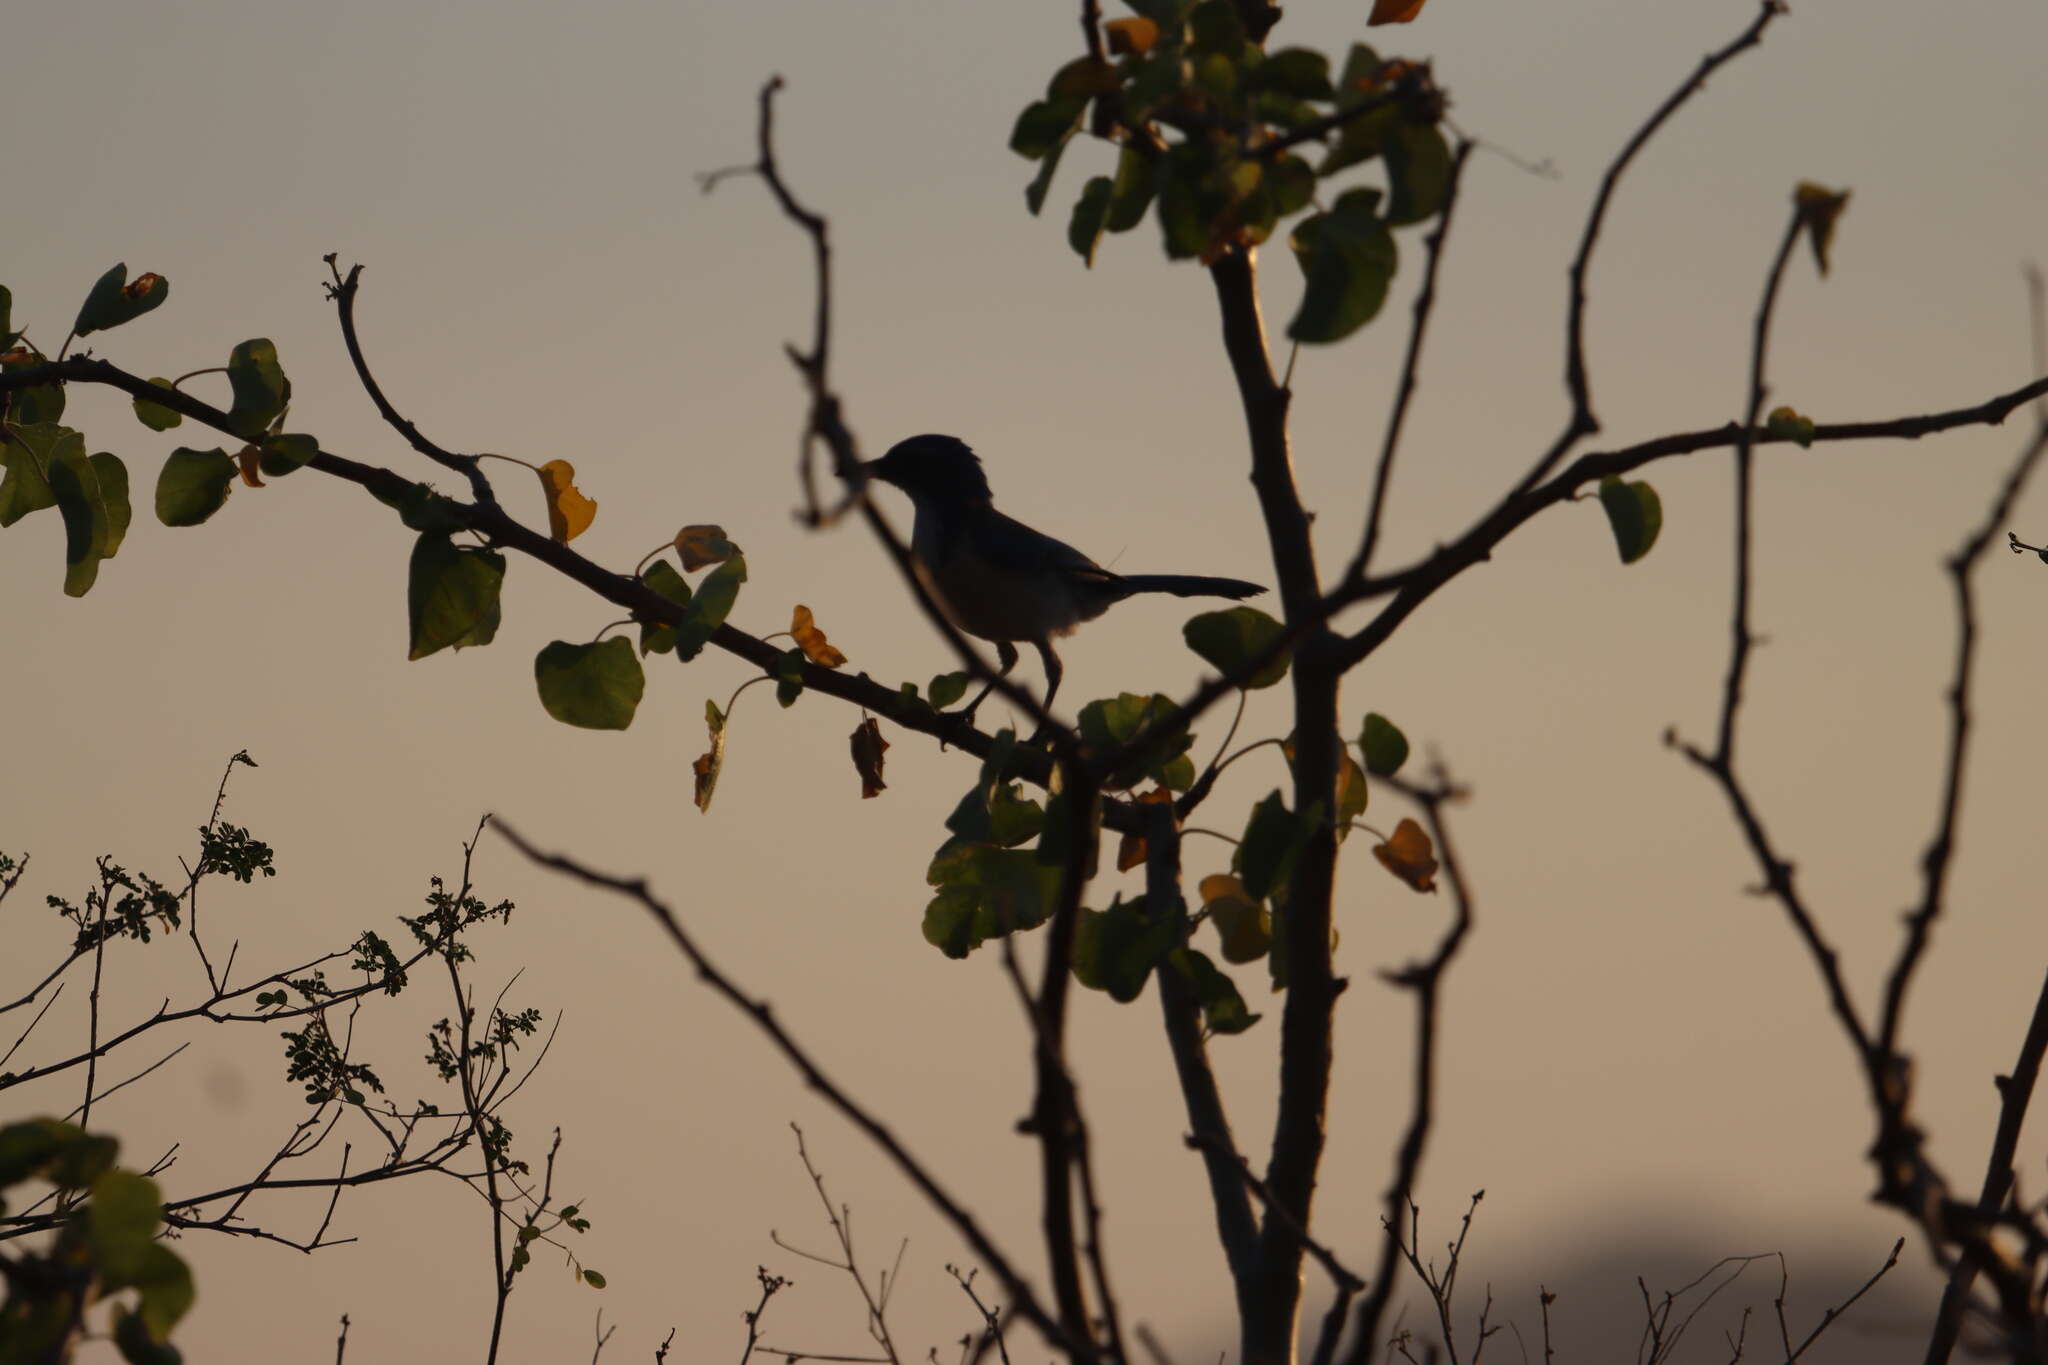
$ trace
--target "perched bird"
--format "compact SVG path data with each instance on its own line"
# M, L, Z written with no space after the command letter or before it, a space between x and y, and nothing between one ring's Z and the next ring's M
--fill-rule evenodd
M906 439L863 467L869 475L905 491L915 505L911 555L918 574L952 624L965 633L996 643L1001 674L1007 675L1019 660L1015 642L1028 642L1039 650L1046 678L1045 705L1049 708L1062 678L1062 666L1051 641L1126 598L1143 592L1244 599L1266 591L1256 584L1229 578L1193 575L1121 575L1100 566L1082 552L996 511L980 460L961 439L928 433ZM970 718L992 687L990 683L963 712Z

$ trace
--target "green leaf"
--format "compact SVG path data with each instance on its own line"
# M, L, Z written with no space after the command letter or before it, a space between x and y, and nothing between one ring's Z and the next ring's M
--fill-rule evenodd
M279 365L274 344L268 338L255 338L239 344L232 351L227 367L233 398L229 424L236 434L249 441L257 441L283 409L289 397L289 383Z
M744 556L736 552L704 578L685 608L683 621L677 632L676 653L679 660L687 662L695 659L725 621L747 576Z
M80 450L62 454L50 468L50 484L66 527L66 574L64 590L68 596L83 596L94 584L101 559L113 557L131 520L127 473L119 458L105 453L87 456Z
M139 275L133 283L128 283L125 262L108 270L93 286L79 312L73 331L80 337L128 322L160 305L167 298L168 282L160 275L149 273Z
M1394 227L1420 222L1440 212L1448 194L1452 163L1451 153L1440 130L1433 124L1408 122L1404 118L1384 146L1391 192L1385 219Z
M618 730L629 728L644 691L645 676L631 641L622 636L613 636L588 645L557 641L546 646L535 659L535 677L542 705L557 721L584 728Z
M182 1365L182 1355L176 1348L152 1339L144 1314L117 1307L115 1312L114 1341L123 1359L131 1365Z
M0 446L6 460L6 475L0 481L0 528L11 525L30 513L58 505L50 480L53 466L70 454L84 455L82 434L53 423L44 422L10 428Z
M806 660L804 653L800 648L792 648L778 657L776 668L778 703L785 709L793 705L804 691L803 672Z
M580 1275L583 1281L591 1287L598 1289L604 1289L607 1284L606 1278L597 1270L585 1268Z
M263 474L275 477L287 475L305 466L320 452L317 438L307 433L273 434L262 441L259 454L259 468Z
M1118 233L1130 230L1141 222L1154 194L1154 178L1150 159L1143 153L1127 145L1120 153L1115 177L1113 181L1105 223L1108 231Z
M657 559L642 573L641 580L653 591L677 605L687 606L692 594L687 579L665 560ZM644 620L640 622L641 653L668 653L675 648L678 633L673 626Z
M926 691L930 705L937 710L943 710L958 701L965 694L969 680L966 672L952 672L932 677Z
M1656 542L1662 523L1661 502L1654 489L1646 481L1625 482L1615 476L1607 476L1599 485L1600 500L1614 534L1621 562L1632 563L1645 556Z
M86 1210L88 1243L98 1264L109 1280L125 1280L140 1269L162 1217L162 1198L155 1181L133 1172L114 1168L93 1183L91 1201Z
M1085 264L1092 268L1094 254L1105 228L1114 185L1109 177L1096 176L1088 181L1074 207L1068 230L1068 243L1083 259Z
M1237 853L1238 874L1248 895L1255 900L1265 900L1285 885L1295 860L1307 840L1308 830L1287 808L1281 793L1276 789L1254 808Z
M1352 190L1338 199L1331 212L1307 218L1294 229L1291 243L1307 274L1301 305L1289 329L1289 336L1304 342L1327 343L1342 340L1379 312L1398 263L1398 251L1385 222L1376 216L1377 190Z
M1151 914L1145 897L1126 902L1119 895L1105 911L1097 912L1084 909L1076 926L1073 973L1084 986L1104 991L1122 1004L1136 1000L1153 972L1185 937L1185 914Z
M1360 110L1341 125L1336 143L1316 169L1319 177L1325 178L1380 155L1394 136L1401 121L1399 110L1393 103L1367 103L1377 96L1360 96L1347 102Z
M1305 48L1289 48L1267 54L1264 60L1252 74L1252 83L1256 88L1279 91L1301 99L1326 100L1333 98L1328 59L1321 53Z
M1028 210L1034 216L1038 215L1042 210L1063 153L1075 130L1070 127L1041 159L1039 171L1026 188L1025 195Z
M1032 850L999 848L950 838L934 857L926 879L939 890L927 907L922 926L924 938L951 957L961 958L990 938L1037 927L1049 918L1061 875L1058 868L1040 865Z
M190 1269L178 1255L161 1242L153 1242L144 1250L139 1264L122 1278L122 1283L110 1287L133 1287L140 1290L140 1317L153 1339L160 1342L166 1339L192 1305L196 1292Z
M1173 700L1160 693L1150 697L1124 692L1117 697L1090 702L1079 712L1079 729L1084 745L1100 756L1122 746L1175 709ZM1112 790L1125 789L1149 777L1174 790L1184 792L1193 780L1192 763L1176 764L1194 740L1187 728L1181 726L1156 744L1149 756L1127 764L1105 778L1105 786Z
M112 1139L93 1139L77 1126L54 1118L37 1118L0 1126L0 1190L30 1179L48 1176L55 1180L54 1172L61 1166L78 1164L70 1155L94 1143L107 1143L105 1165L67 1186L73 1188L89 1185L113 1161Z
M409 659L419 660L443 649L487 645L494 637L501 618L500 595L505 572L504 555L486 548L458 548L446 534L422 533L411 554L408 583Z
M1051 155L1061 147L1077 126L1087 102L1086 95L1071 95L1034 102L1021 111L1014 125L1009 145L1013 151L1029 159L1039 160Z
M1271 918L1267 911L1250 896L1239 879L1233 876L1218 875L1202 879L1201 891L1204 898L1203 910L1217 932L1226 962L1241 963L1255 961L1267 954L1271 944Z
M1815 423L1790 407L1781 405L1770 412L1766 420L1766 430L1772 434L1790 439L1804 448L1810 448L1814 437Z
M1193 984L1203 1012L1204 1022L1211 1032L1224 1035L1240 1033L1251 1027L1261 1016L1250 1012L1234 981L1204 954L1192 948L1180 948L1169 954L1168 962Z
M151 430L160 432L179 426L183 419L181 414L174 410L137 396L132 403L133 410L138 420ZM170 380L158 377L148 381L154 386L167 390L172 388Z
M175 527L199 525L211 517L229 498L237 471L236 462L221 449L199 450L179 447L167 458L156 485L154 500L156 515L164 525Z
M1183 633L1189 648L1227 677L1241 673L1250 662L1282 637L1285 627L1269 614L1250 607L1239 607L1197 615L1184 624ZM1291 658L1285 651L1279 657L1241 683L1247 691L1274 686L1286 676Z
M1364 758L1366 771L1375 776L1391 776L1399 770L1409 756L1410 746L1405 734L1383 715L1372 711L1365 718L1358 743Z
M372 489L372 496L399 513L402 524L415 532L448 534L461 530L465 525L453 501L421 483L410 483L402 493L389 494L379 489Z

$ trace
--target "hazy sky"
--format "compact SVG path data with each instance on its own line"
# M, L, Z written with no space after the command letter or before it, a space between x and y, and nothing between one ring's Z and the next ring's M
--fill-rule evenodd
M320 283L323 252L366 263L359 320L396 404L446 446L573 461L601 512L578 548L623 569L685 522L721 522L750 556L736 623L767 634L805 602L859 670L922 682L949 661L859 527L811 535L791 521L801 394L779 348L810 321L806 246L748 180L699 195L692 174L750 157L757 86L782 72L781 148L791 182L831 220L841 271L836 376L868 448L928 429L962 435L984 454L1000 505L1120 568L1271 578L1207 281L1161 259L1151 223L1081 265L1064 243L1066 205L1107 153L1075 147L1043 221L1026 215L1009 123L1079 43L1073 6L885 3L174 3L23 7L0 23L0 82L15 114L1 278L38 341L54 346L94 277L115 261L169 276L170 302L98 347L137 372L180 374L269 335L296 385L292 423L335 451L430 478L354 386ZM688 799L704 706L746 676L733 658L651 662L648 700L624 736L559 727L535 704L529 659L549 639L588 639L613 613L516 561L495 646L405 662L405 530L358 491L311 474L236 496L205 528L168 530L147 515L157 462L192 431L150 434L106 396L73 392L69 420L130 462L142 515L87 599L63 598L59 523L45 514L0 534L11 729L0 790L0 847L36 859L10 909L4 988L59 944L40 897L81 892L97 852L171 876L228 753L249 749L228 813L277 846L282 877L212 903L252 965L397 927L486 809L602 866L649 875L707 942L1035 1266L1028 1067L1015 1004L991 954L951 963L921 941L922 869L972 765L895 734L886 796L863 803L845 752L855 713L816 696L781 714L761 688L740 703L713 812ZM1725 452L1650 468L1667 519L1654 553L1625 569L1593 504L1554 508L1418 614L1345 688L1346 725L1383 710L1476 789L1458 818L1481 924L1448 989L1441 1118L1421 1198L1441 1227L1483 1185L1479 1256L1522 1312L1545 1265L1572 1260L1611 1223L1701 1226L1716 1253L1836 1241L1874 1265L1901 1227L1866 1205L1869 1126L1850 1056L1779 912L1761 900L1721 798L1658 738L1710 734L1727 633L1730 473ZM1775 337L1775 396L1822 420L1876 419L1973 403L2030 377L2021 262L2043 253L2044 8L1804 0L1653 143L1618 199L1591 282L1596 449L1737 416L1760 280L1799 179L1853 188L1828 281L1795 261ZM480 944L479 982L567 1015L553 1054L510 1118L536 1153L556 1122L606 1293L572 1288L545 1258L514 1302L514 1360L581 1358L597 1307L622 1325L606 1359L639 1359L674 1324L681 1360L737 1358L757 1262L799 1280L770 1313L773 1345L856 1353L864 1341L850 1287L774 1248L768 1229L821 1249L826 1237L784 1126L797 1119L878 1262L909 1236L897 1326L917 1356L974 1325L941 1265L964 1253L851 1130L820 1108L630 909L541 875L487 840L479 880L521 912ZM1954 623L1939 560L1982 512L2024 428L1762 455L1749 773L1866 1002L1875 993L1933 816ZM1381 50L1435 58L1458 127L1557 176L1474 156L1386 534L1389 564L1457 534L1558 428L1564 269L1600 169L1681 75L1750 20L1751 4L1435 4L1413 25L1370 35ZM1979 733L1952 907L1907 1023L1936 1154L1970 1182L2043 965L2039 685L2048 570L1999 551L1983 571ZM352 1314L351 1359L467 1357L489 1329L484 1211L452 1183L345 1200L336 1227L363 1242L317 1256L189 1239L202 1297L181 1336L190 1359L307 1358ZM1083 997L1073 1042L1107 1187L1126 1308L1194 1360L1220 1325L1226 1283L1150 995L1130 1009ZM1374 977L1432 940L1449 907L1400 888L1354 848L1338 896L1346 995L1319 1228L1357 1264L1370 1264L1392 1139L1407 1111L1408 1004ZM220 1032L96 1112L140 1160L182 1139L172 1190L251 1169L302 1111L269 1032ZM1296 463L1328 563L1349 552L1402 345L1421 241L1409 232L1399 290L1376 327L1297 365ZM1193 684L1177 603L1144 599L1065 645L1065 701ZM1215 1048L1246 1149L1264 1147L1278 1004L1244 973L1264 1024ZM447 1006L428 992L398 1000L368 1040L400 1094L429 1093L417 1037ZM1295 0L1277 40L1338 51L1364 36L1365 4ZM1283 774L1271 750L1237 764L1198 822L1231 831ZM145 1013L176 946L110 962L116 1015ZM1275 252L1265 278L1271 322L1291 312L1299 275ZM70 1084L7 1095L5 1117L75 1104ZM1190 873L1222 870L1227 846L1191 838ZM2048 493L2033 494L2013 529L2048 536ZM1269 692L1244 733L1287 728Z

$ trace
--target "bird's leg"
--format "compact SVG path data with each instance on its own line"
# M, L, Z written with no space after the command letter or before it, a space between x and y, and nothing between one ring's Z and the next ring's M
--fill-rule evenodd
M1063 676L1063 666L1052 646L1049 638L1043 638L1033 642L1041 658L1046 680L1046 690L1043 704L1048 713ZM1049 721L1040 725L1032 737L1031 743L1038 743L1046 739L1053 728L1053 723Z
M1007 641L995 641L999 662L998 677L1007 676L1019 661L1019 653L1013 644ZM959 715L971 726L976 711L995 686L992 679Z

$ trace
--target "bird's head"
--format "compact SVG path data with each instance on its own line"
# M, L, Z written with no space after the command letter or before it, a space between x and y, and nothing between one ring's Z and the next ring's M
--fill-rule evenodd
M864 465L869 475L902 489L916 501L929 500L944 503L989 503L992 495L978 458L964 442L952 436L925 434L901 440L882 457Z

